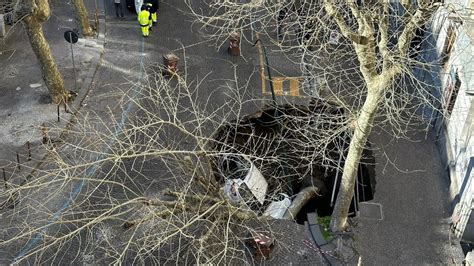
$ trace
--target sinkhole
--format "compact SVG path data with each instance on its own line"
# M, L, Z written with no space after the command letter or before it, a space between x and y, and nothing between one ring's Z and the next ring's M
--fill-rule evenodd
M264 214L273 202L281 202L285 199L294 200L297 194L303 189L310 186L318 188L318 195L305 203L295 217L296 222L303 224L306 219L307 213L316 211L319 217L330 216L332 212L342 174L342 170L349 145L348 120L343 109L328 101L318 99L313 101L307 106L284 105L276 107L269 107L235 121L231 121L220 127L212 138L211 147L215 155L212 161L212 167L215 177L229 194L237 200L243 199L250 208L260 214ZM375 186L374 157L368 144L363 153L358 169L358 176L350 211L353 216L358 208L358 202L368 201L374 198ZM256 173L257 179L263 177L266 181L265 196L259 195L263 190L248 190L249 183L256 184L257 180L246 182L252 171ZM247 189L238 189L238 194L235 185L247 187ZM228 180L234 180L230 186Z

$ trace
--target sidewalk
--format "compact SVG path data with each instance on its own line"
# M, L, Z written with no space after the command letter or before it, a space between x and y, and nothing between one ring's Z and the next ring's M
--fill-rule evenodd
M425 140L425 132L421 130L408 132L411 140L401 139L395 139L380 129L374 129L370 139L373 143L374 153L376 160L375 170L377 183L374 198L371 202L382 204L382 220L378 220L373 217L361 217L356 219L358 224L354 230L360 241L360 249L363 263L367 265L415 265L426 264L447 265L460 264L462 260L459 245L450 233L450 215L448 199L448 189L444 179L445 174L435 145L433 133L429 132Z
M97 37L87 38L80 38L73 48L75 61L77 81L77 87L75 88L74 75L72 63L70 44L65 41L63 36L64 32L73 28L77 28L73 4L66 1L51 3L52 16L44 25L44 31L57 65L63 77L66 89L80 93L75 102L69 103L68 107L60 106L59 111L60 121L58 122L58 106L51 103L47 89L41 76L40 66L32 50L23 25L20 23L10 30L8 38L0 40L4 43L0 57L0 116L0 168L4 168L7 179L24 174L20 170L28 171L36 165L42 158L45 150L41 147L43 136L40 127L44 125L49 128L58 128L57 134L69 123L70 116L69 111L75 109L91 85L93 78L104 48L104 28L100 26ZM94 0L85 0L92 27L95 8ZM18 168L17 161L24 166ZM31 160L28 159L31 154Z

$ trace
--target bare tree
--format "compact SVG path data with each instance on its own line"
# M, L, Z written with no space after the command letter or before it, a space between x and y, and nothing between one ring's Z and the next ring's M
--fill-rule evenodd
M324 7L329 16L334 19L343 36L351 40L360 65L360 71L366 86L366 98L362 107L356 117L353 126L353 133L348 154L344 166L341 184L331 222L332 231L341 231L346 229L349 206L354 193L354 186L357 174L357 170L363 150L373 126L375 117L381 103L389 92L394 89L394 84L397 78L405 74L410 74L411 70L407 69L409 54L410 42L415 36L416 30L426 24L438 6L434 1L419 1L416 7L409 1L404 1L403 6L407 11L398 38L397 43L394 47L389 47L390 29L389 18L391 10L389 2L370 5L365 8L359 8L354 1L348 1L346 5L350 8L352 16L357 20L357 31L352 31L336 5L328 0L324 0Z
M406 130L406 126L412 122L418 110L424 106L436 106L438 99L434 98L430 87L419 80L413 74L413 69L434 62L422 63L415 57L416 52L410 45L416 34L422 30L440 5L439 1L417 1L416 5L409 1L394 4L389 1L329 1L244 1L239 3L227 1L209 1L209 11L193 7L193 2L187 1L193 13L216 41L217 48L226 40L230 32L237 31L244 33L250 30L256 30L286 52L291 53L299 52L304 75L308 80L323 79L326 85L318 88L313 85L312 89L326 93L320 96L336 99L349 115L348 121L351 138L343 169L343 176L331 222L332 231L343 231L347 226L348 211L353 197L358 168L362 154L377 117L381 123L390 123L393 127L394 133L403 134ZM340 39L330 44L327 36L332 35L337 37L342 34ZM277 28L280 36L276 37L275 33Z
M83 0L74 0L74 4L76 15L77 20L81 26L82 34L87 37L91 36L95 33L94 32L90 26L88 13Z

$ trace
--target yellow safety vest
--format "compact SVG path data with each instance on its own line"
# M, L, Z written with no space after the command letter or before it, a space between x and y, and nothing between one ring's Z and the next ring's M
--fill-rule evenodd
M145 10L141 10L139 14L138 19L139 22L142 27L147 26L149 25L150 21L150 15L149 11Z

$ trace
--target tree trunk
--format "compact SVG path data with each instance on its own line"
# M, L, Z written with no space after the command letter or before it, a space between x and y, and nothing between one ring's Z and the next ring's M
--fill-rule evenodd
M43 18L38 19L34 14L28 16L24 19L29 40L32 48L36 56L40 63L42 75L51 97L54 103L59 103L65 100L67 95L67 92L64 87L64 83L61 75L53 58L49 44L45 38L42 26Z
M76 13L76 17L79 24L80 24L83 36L92 36L94 32L93 31L90 25L89 20L87 9L85 7L83 0L74 0L74 4Z
M368 93L367 98L357 118L347 157L344 165L343 172L336 202L331 219L331 230L334 232L344 231L347 226L347 219L351 201L353 197L355 184L357 176L360 159L373 125L373 121L378 108L379 103L382 97L382 91L385 85L381 84L374 85L373 83L368 83Z

